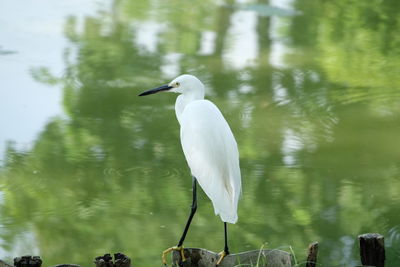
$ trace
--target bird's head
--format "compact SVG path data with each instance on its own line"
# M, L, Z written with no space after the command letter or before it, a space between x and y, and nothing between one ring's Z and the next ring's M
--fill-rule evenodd
M168 84L149 90L139 94L139 96L143 96L152 94L164 91L169 92L171 92L183 94L199 94L204 96L204 85L199 79L192 75L186 74L184 74L179 76L173 80Z

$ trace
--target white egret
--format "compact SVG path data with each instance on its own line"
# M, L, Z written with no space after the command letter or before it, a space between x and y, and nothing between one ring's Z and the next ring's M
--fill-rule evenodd
M241 190L241 177L239 165L239 156L237 144L229 126L218 108L211 102L204 99L204 86L202 82L194 76L185 74L176 78L168 84L154 89L143 92L138 96L143 96L163 91L170 92L179 93L175 105L175 110L177 118L180 124L180 135L181 143L185 157L190 168L192 176L193 196L191 211L183 233L177 245L168 249L163 252L163 263L166 265L165 255L173 250L178 250L181 254L182 260L185 260L182 246L193 217L197 209L196 182L197 181L206 194L211 200L214 208L215 214L220 216L224 224L224 234L225 246L216 265L218 265L229 252L227 238L227 222L232 224L236 223L238 219L237 212L238 201Z

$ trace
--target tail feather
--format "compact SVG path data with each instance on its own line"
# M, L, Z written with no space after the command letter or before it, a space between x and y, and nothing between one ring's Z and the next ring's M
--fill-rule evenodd
M213 196L212 201L214 209L216 215L220 215L222 221L234 224L238 219L237 210L238 200L238 196L235 196L235 191L230 184L229 185L221 186L219 192Z

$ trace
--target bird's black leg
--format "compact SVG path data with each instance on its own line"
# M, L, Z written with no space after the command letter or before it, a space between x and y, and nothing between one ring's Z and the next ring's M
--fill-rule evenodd
M197 193L196 188L197 182L195 177L193 175L192 179L193 197L191 208L191 211L188 219L183 233L176 247L172 247L165 250L162 254L162 260L165 266L167 266L166 261L166 255L171 252L175 250L180 252L182 261L185 261L184 250L182 245L184 241L193 217L197 209Z
M228 239L227 234L227 224L228 223L224 222L224 230L225 236L224 234L225 238L225 243L224 252L227 254L225 255L229 255L228 241L226 240Z
M224 222L224 242L225 240L224 250L220 253L219 254L220 257L219 258L216 264L218 266L222 261L225 257L226 256L230 254L229 251L227 237L227 224L228 223Z
M191 208L191 211L188 219L183 233L178 243L177 247L181 247L184 241L188 230L191 223L193 217L197 209L197 192L196 188L197 182L195 177L193 175L192 180L192 184L193 196Z

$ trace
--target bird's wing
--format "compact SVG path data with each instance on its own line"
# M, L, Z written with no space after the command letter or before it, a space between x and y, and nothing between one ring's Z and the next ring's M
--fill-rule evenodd
M207 195L212 201L214 207L215 213L220 215L223 221L233 223L237 222L237 205L241 189L241 178L239 164L239 155L236 142L228 124L219 110L213 103L207 100L196 100L188 104L185 108L181 116L180 122L181 126L181 141L183 150L187 161L192 173L196 178L200 185Z

